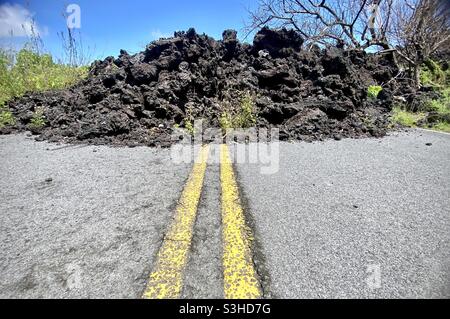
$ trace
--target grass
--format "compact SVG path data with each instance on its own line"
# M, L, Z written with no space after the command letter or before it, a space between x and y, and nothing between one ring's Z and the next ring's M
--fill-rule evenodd
M392 122L402 125L406 127L421 127L420 121L426 118L426 113L422 112L412 112L405 110L399 106L395 106L392 112ZM450 123L443 121L439 121L427 127L425 127L433 130L445 132L450 133ZM447 110L444 112L449 112L447 107Z
M56 89L62 89L70 86L87 76L88 71L88 67L75 67L54 62L51 55L36 53L29 49L24 48L16 54L9 54L4 51L0 51L0 103L5 102L14 97L18 97L28 92L38 92Z
M440 131L450 133L450 124L445 122L439 122L431 127L431 129L438 131Z
M401 125L408 127L417 127L419 121L425 118L426 114L424 113L416 113L405 110L400 106L395 106L392 112L392 121Z
M400 124L409 127L415 127L420 126L439 131L450 132L450 125L449 121L450 115L450 69L443 70L440 65L434 61L428 60L421 69L420 75L422 84L433 88L433 90L441 94L440 98L427 101L417 110L411 110L405 105L397 105L392 112L392 122ZM426 119L430 114L430 119L433 118L433 123L425 123L428 121L421 121Z
M231 103L224 103L224 108L219 118L219 124L221 128L225 131L231 128L249 128L255 126L257 121L257 115L256 117L254 98L249 92L242 94L239 105L234 105Z
M16 53L0 50L0 127L2 127L15 124L15 119L5 105L10 99L21 96L28 92L41 92L50 90L63 89L73 85L88 75L88 66L77 67L54 62L51 54L44 54L36 52L29 48L25 47ZM42 124L40 120L36 119L35 124L40 125Z

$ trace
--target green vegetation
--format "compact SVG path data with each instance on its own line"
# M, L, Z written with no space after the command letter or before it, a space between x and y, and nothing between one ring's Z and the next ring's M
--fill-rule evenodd
M31 129L39 129L45 126L46 122L45 120L44 111L42 108L38 108L34 112L29 125Z
M429 111L433 112L433 116L438 119L436 122L429 124L422 124L426 123L426 119L430 116L429 112L412 112L407 110L403 107L398 105L393 109L392 114L392 121L401 125L408 127L423 127L439 131L450 132L450 106L448 103L445 107L440 101L432 100L430 106L431 104Z
M11 126L15 125L16 121L12 113L3 107L0 107L0 128L2 128L6 126Z
M450 117L450 87L449 87L440 92L442 96L441 98L428 101L426 104L425 110L429 112L437 113L441 118L447 121Z
M194 122L195 120L193 115L193 111L191 107L187 107L185 111L186 112L186 116L184 119L184 126L188 133L193 136L195 133Z
M450 133L450 124L446 122L439 122L433 126L432 125L432 129L439 131L441 131L445 132Z
M17 53L7 51L0 49L0 128L10 125L14 125L16 122L11 112L7 109L5 105L10 99L21 96L28 92L39 92L69 87L87 76L88 70L88 66L77 67L54 62L52 56L48 54L42 54L37 51L26 46ZM44 125L42 110L36 113L30 126L38 128Z
M417 126L419 121L424 119L426 115L423 113L415 113L405 110L400 106L395 106L392 112L392 121L401 125L408 127L415 127Z
M368 97L372 99L376 99L381 91L382 91L382 87L377 85L373 85L368 87Z
M439 64L434 61L430 59L425 62L425 63L421 69L420 76L421 83L424 85L440 88L442 88L449 84L450 78L450 68L444 71Z
M37 92L55 89L62 89L72 85L87 76L88 67L75 67L54 62L51 55L36 53L29 49L24 48L16 54L9 54L4 51L0 51L0 103L3 103L14 97L21 96L27 92Z
M190 135L194 135L195 133L195 129L192 121L186 121L185 123L185 127L186 129Z
M239 105L235 106L230 103L224 103L225 107L219 119L219 123L220 127L224 130L231 128L248 128L256 125L257 117L255 113L254 97L248 92L242 95Z
M420 73L421 81L423 85L430 87L436 92L440 94L440 98L425 101L416 109L412 109L405 105L398 105L393 109L392 118L393 122L409 127L421 126L435 130L450 132L450 68L443 69L439 64L432 60L428 60L423 66Z

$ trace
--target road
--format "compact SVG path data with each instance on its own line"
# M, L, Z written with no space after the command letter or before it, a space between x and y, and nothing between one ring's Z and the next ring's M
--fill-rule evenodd
M387 138L298 143L280 143L279 169L273 174L261 174L263 164L234 164L235 172L227 181L232 185L235 178L249 233L254 265L243 265L256 268L262 297L269 298L417 298L450 297L450 135L419 131L405 133L393 133ZM192 164L173 164L169 150L142 148L114 148L103 146L59 145L34 141L24 135L0 136L2 160L0 164L0 298L141 298L151 283L150 277L161 262L163 248L186 189L192 178ZM232 206L231 213L225 209L224 167L212 161L206 165L201 192L195 206L194 221L189 232L188 257L182 267L182 287L179 298L222 298L230 295L224 285L232 276L221 263L226 251L235 249L223 234L237 226L222 222L228 214L241 211L239 206Z

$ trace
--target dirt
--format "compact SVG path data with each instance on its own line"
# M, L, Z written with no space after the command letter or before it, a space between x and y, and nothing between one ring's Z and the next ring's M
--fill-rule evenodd
M221 42L205 35L198 35L193 28L185 32L176 32L173 37L151 42L143 52L131 56L122 50L118 58L110 57L92 64L87 79L66 90L28 94L9 103L9 107L17 119L17 125L2 132L31 130L39 139L57 142L126 145L171 146L171 135L175 127L184 127L188 119L203 119L206 126L219 127L219 118L227 104L237 102L244 91L253 95L258 127L280 127L280 140L320 140L328 138L340 139L350 137L374 136L379 137L386 134L393 97L388 88L384 89L375 100L367 97L367 86L385 83L397 73L388 56L376 56L364 52L348 51L336 48L303 50L303 40L297 33L283 29L275 30L264 28L257 33L252 45L238 42L236 30L225 30ZM45 122L44 127L32 127L31 121L36 111L42 112Z

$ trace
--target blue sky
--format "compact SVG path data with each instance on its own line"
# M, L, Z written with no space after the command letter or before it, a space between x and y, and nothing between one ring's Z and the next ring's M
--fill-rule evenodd
M86 0L14 0L5 1L0 0L0 45L19 47L26 39L26 35L29 31L28 19L34 18L46 49L56 56L62 55L61 41L57 33L66 30L66 21L63 16L68 4L78 4L81 10L81 34L85 49L89 52L93 59L103 58L109 55L117 55L120 49L125 49L131 53L141 51L146 44L161 36L171 36L175 30L186 30L190 27L194 27L199 33L205 33L217 39L221 38L222 31L229 28L241 31L247 16L247 9L256 7L257 0L192 0L188 1L174 0L130 0L126 1ZM13 38L9 33L9 28L15 30Z

